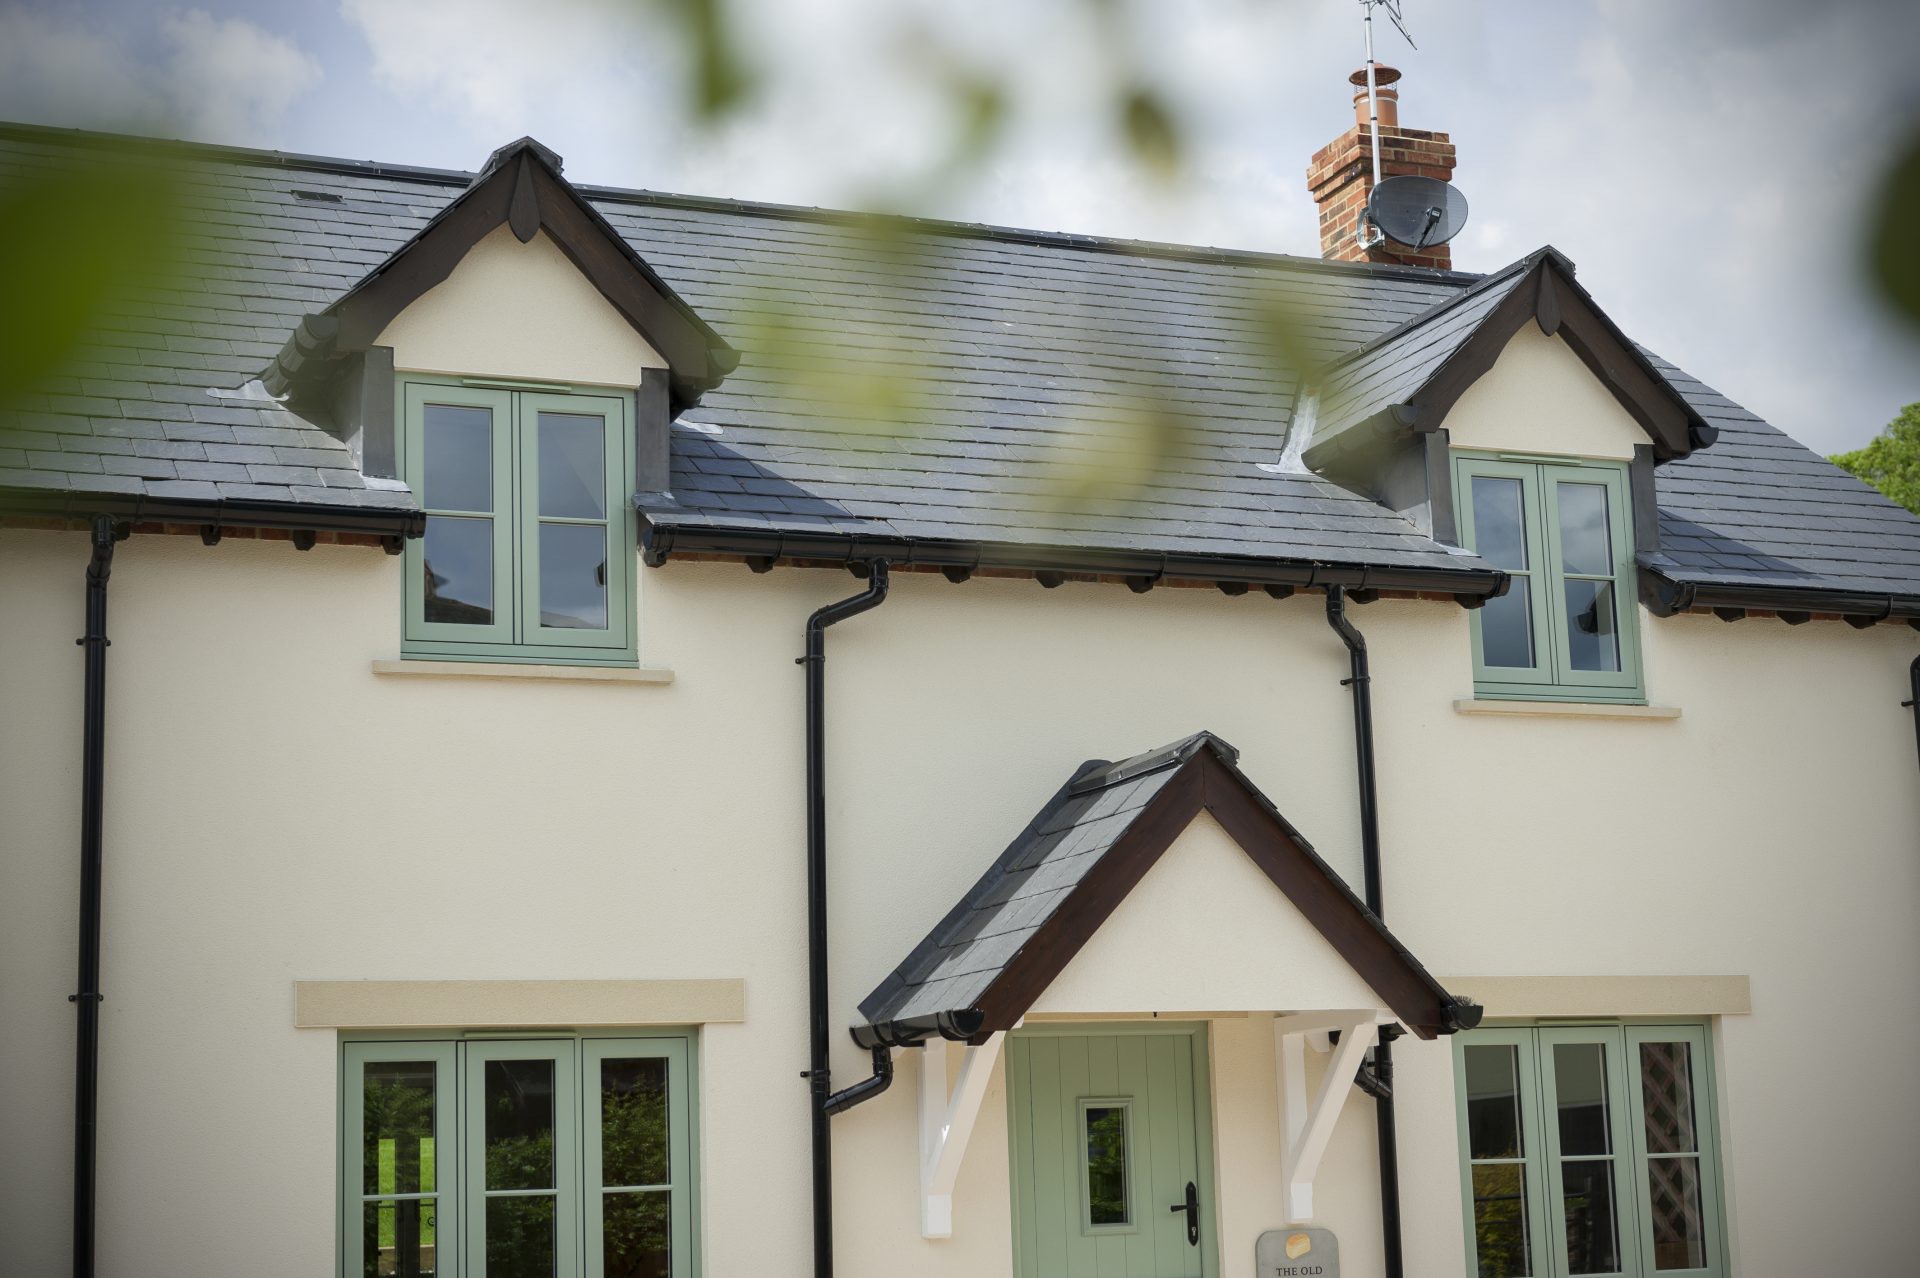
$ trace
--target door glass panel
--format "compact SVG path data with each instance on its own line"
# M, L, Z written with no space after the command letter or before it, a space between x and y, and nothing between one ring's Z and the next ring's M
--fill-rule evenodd
M440 623L484 625L493 622L493 524L491 519L435 517L428 518L422 562L424 581L424 621Z
M1084 1108L1089 1223L1094 1226L1129 1224L1127 1182L1127 1107L1089 1105Z
M1608 1107L1606 1061L1603 1045L1598 1043L1561 1043L1554 1046L1555 1099L1558 1118L1561 1156L1606 1155L1612 1153Z
M551 517L602 519L606 514L605 449L605 419L596 416L542 412L538 414L540 515Z
M1563 570L1568 573L1610 577L1614 573L1607 487L1584 483L1560 482L1556 491L1559 520Z
M434 1114L436 1064L429 1062L377 1062L364 1065L363 1193L373 1195L431 1193L435 1188Z
M430 1278L437 1273L435 1229L436 1200L429 1198L397 1201L368 1201L363 1206L362 1278Z
M664 1185L669 1183L669 1118L668 1063L664 1058L604 1059L601 1064L601 1135L602 1183L607 1187Z
M1564 582L1569 660L1572 669L1586 671L1616 671L1620 670L1615 608L1615 592L1612 582L1569 578Z
M1464 1050L1470 1159L1520 1158L1524 1154L1518 1078L1518 1048L1509 1044L1467 1046Z
M540 524L540 600L541 626L576 629L605 629L607 624L606 591L607 571L606 528L602 524Z
M1652 1154L1697 1152L1690 1050L1688 1042L1645 1042L1640 1045L1640 1067L1647 1147Z
M486 1272L489 1278L555 1278L555 1201L550 1195L527 1196L493 1197L486 1199Z
M671 1232L671 1195L666 1191L630 1193L607 1193L603 1201L603 1273L606 1278L669 1278L672 1267Z
M1705 1268L1707 1263L1702 1210L1699 1158L1691 1156L1649 1159L1647 1168L1650 1199L1655 1268L1659 1270L1684 1270Z
M490 1060L484 1063L486 1190L552 1189L554 1185L554 1061L553 1060Z
M1533 1274L1524 1164L1508 1163L1472 1167L1476 1251L1480 1278L1525 1278Z
M1479 610L1484 664L1490 667L1531 668L1537 664L1534 655L1532 622L1528 578L1517 575L1505 595L1487 600Z
M1567 1238L1568 1272L1572 1274L1611 1274L1620 1271L1611 1159L1564 1161L1560 1166Z
M1488 476L1473 476L1471 480L1473 528L1476 554L1499 568L1524 570L1529 567L1524 517L1522 485L1520 479Z
M492 412L480 407L428 404L423 409L424 477L422 499L427 510L489 512L493 510L492 448Z

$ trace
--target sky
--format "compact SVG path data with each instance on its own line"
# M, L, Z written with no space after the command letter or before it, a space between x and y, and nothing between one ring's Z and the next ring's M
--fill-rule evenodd
M809 205L894 208L969 221L1302 254L1318 253L1315 213L1303 179L1309 156L1351 123L1346 77L1364 59L1358 0L1113 0L1132 19L1119 31L1094 23L1092 0L741 0L726 5L752 76L748 105L711 127L688 110L688 58L665 0L204 0L0 0L0 118L457 169L476 169L493 148L528 133L560 152L574 181ZM1920 332L1881 309L1860 272L1865 208L1891 152L1920 124L1920 4L1893 0L1403 0L1415 50L1382 22L1376 34L1381 59L1403 69L1402 123L1452 133L1472 217L1453 247L1456 267L1488 271L1550 242L1577 262L1583 284L1631 336L1824 453L1860 446L1920 393ZM1004 141L963 178L934 185L920 179L960 128L946 84L954 74L1004 85L1009 104ZM1113 106L1123 82L1147 84L1172 104L1189 142L1177 181L1154 181L1119 141Z

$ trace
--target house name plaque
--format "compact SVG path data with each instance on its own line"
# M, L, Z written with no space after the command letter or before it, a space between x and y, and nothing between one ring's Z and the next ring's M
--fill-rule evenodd
M1263 1232L1256 1240L1255 1262L1257 1278L1339 1278L1338 1242L1332 1231L1323 1228L1293 1227Z

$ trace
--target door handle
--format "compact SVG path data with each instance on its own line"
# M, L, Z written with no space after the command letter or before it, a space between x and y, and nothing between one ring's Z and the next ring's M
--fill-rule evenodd
M1187 1229L1188 1241L1191 1246L1197 1246L1199 1242L1199 1199L1195 1182L1189 1181L1185 1188L1185 1202L1173 1204L1169 1211L1176 1213L1185 1212L1187 1216Z

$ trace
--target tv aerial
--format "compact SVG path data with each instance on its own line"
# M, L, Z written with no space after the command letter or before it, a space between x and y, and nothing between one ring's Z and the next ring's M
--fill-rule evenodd
M1375 8L1382 9L1409 46L1418 50L1404 23L1401 0L1361 0L1366 51L1365 80L1368 98L1373 184L1356 232L1363 247L1373 247L1389 239L1418 251L1449 242L1464 227L1468 214L1467 200L1457 188L1441 180L1413 175L1382 177L1378 95L1381 69L1375 59L1373 24ZM1389 83L1399 75L1390 72Z

